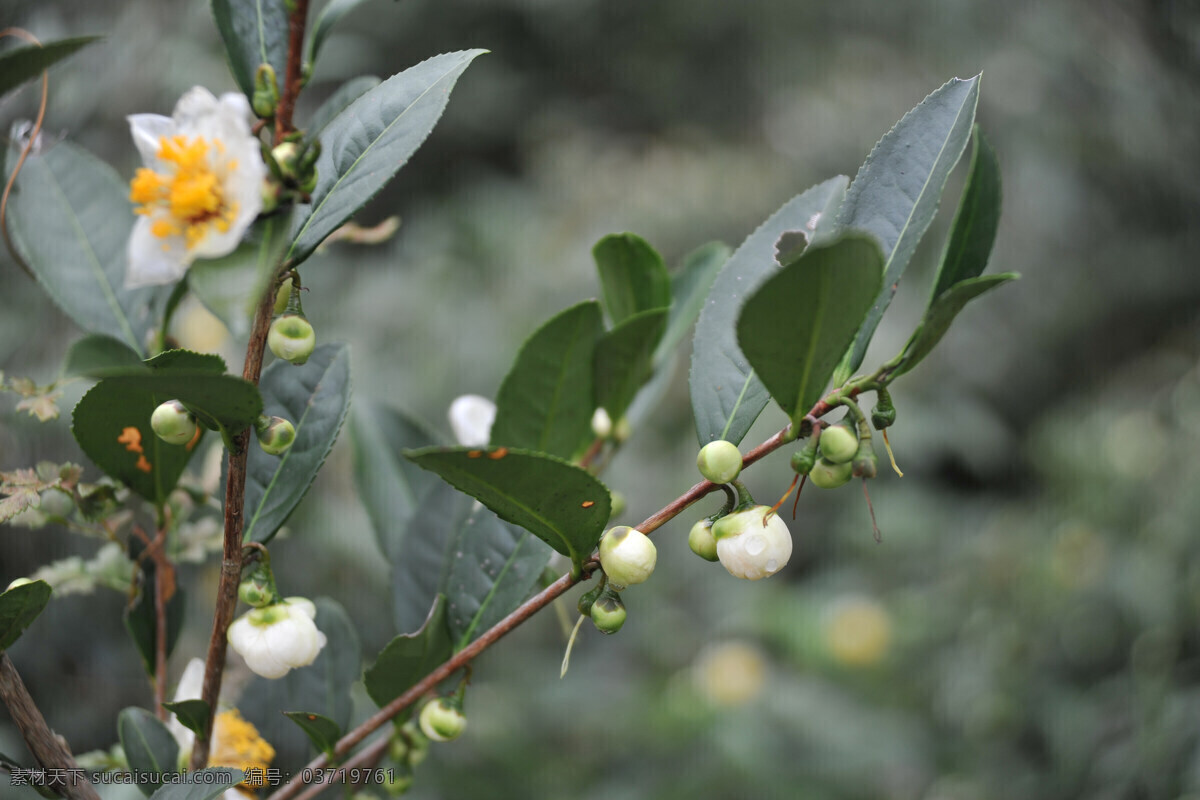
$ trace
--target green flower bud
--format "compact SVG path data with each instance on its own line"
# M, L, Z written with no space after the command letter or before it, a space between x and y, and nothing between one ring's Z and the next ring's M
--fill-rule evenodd
M70 492L55 487L41 492L37 509L49 517L59 519L65 519L75 510L76 506L74 498Z
M717 542L712 532L713 522L707 518L697 522L691 529L688 536L688 545L695 554L708 561L713 562L718 561L717 548Z
M886 389L882 388L877 391L877 401L871 415L872 425L878 430L883 430L895 423L896 416L896 411L889 393Z
M622 588L643 582L652 574L655 567L657 554L655 545L641 532L628 526L618 526L611 529L604 534L599 546L599 554L602 567L614 587Z
M697 459L697 465L701 474L705 479L718 484L728 483L739 476L742 464L742 456L736 445L723 439L707 443L699 452Z
M467 719L461 710L452 699L443 697L432 701L426 704L419 715L419 724L422 732L431 740L441 742L453 740L463 733L466 727Z
M278 82L276 72L270 64L261 63L256 72L251 104L255 114L260 118L269 119L274 117L279 98Z
M281 283L276 295L273 312L277 315L283 314L287 309L292 290L292 279L290 276Z
M835 464L823 458L816 462L809 474L809 480L818 487L828 489L836 488L848 482L851 476L852 467L850 462L844 462L840 464Z
M295 430L292 422L277 416L272 416L262 425L256 428L256 432L261 448L270 455L281 455L289 449L295 440Z
M577 608L580 614L586 616L590 615L593 604L598 600L606 587L602 582L598 584L580 597L577 604Z
M815 447L807 447L794 453L791 458L790 462L792 470L800 475L808 475L811 471L817 459L817 451Z
M597 630L605 634L614 634L621 628L627 618L627 611L619 595L614 591L608 590L593 604L590 613L591 618Z
M858 450L852 462L852 474L854 477L875 478L877 474L877 457L871 444L868 440L864 440Z
M315 333L313 327L304 316L297 314L285 314L275 320L271 325L268 336L268 346L273 354L296 365L305 364L315 347Z
M165 442L178 445L189 443L196 433L197 427L195 420L179 400L170 400L159 405L152 414L151 421L151 426L157 436Z
M822 457L827 461L837 464L851 461L858 450L858 436L848 428L842 425L835 425L823 429L819 441L819 447Z
M269 585L257 580L249 579L239 584L238 595L240 600L250 606L259 608L271 605L277 601Z
M299 147L296 143L285 141L273 148L270 155L279 168L281 177L286 181L293 181L297 178Z
M403 795L410 789L413 783L413 777L411 770L403 769L387 770L388 778L384 783L384 789L389 796L396 797Z
M423 762L428 754L430 743L429 739L411 719L401 726L400 734L409 744L408 763L414 769Z

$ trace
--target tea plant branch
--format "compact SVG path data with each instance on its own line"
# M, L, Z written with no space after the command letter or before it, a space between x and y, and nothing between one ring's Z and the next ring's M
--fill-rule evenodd
M62 770L67 777L62 784L53 787L69 800L100 800L99 795L85 777L85 773L62 742L53 733L33 701L6 652L0 650L0 696L30 750L43 769L50 770Z
M354 770L364 771L372 769L387 752L390 745L390 736L385 734L378 737L339 768L339 773L352 775ZM327 783L316 783L297 796L294 800L314 800L329 788ZM364 782L360 781L360 785Z
M292 117L297 98L304 85L302 58L304 37L309 0L293 0L292 7L289 18L289 33L288 54L284 85L276 108L275 145L280 144L293 129Z
M333 748L334 759L341 759L373 732L391 720L460 669L468 666L475 657L580 582L588 579L599 566L598 560L594 558L586 562L579 578L566 573L539 592L471 643L339 740ZM706 495L722 489L722 485L702 480L634 528L646 534L657 529ZM853 380L831 392L811 409L808 416L817 419L829 413L844 399L851 399L866 391L879 388L878 375ZM798 437L789 425L753 449L743 457L743 468L747 467ZM308 800L318 795L310 790L301 794L301 783L293 779L271 794L266 800ZM322 753L307 765L300 774L311 774L330 765L330 758ZM385 746L376 741L368 749Z

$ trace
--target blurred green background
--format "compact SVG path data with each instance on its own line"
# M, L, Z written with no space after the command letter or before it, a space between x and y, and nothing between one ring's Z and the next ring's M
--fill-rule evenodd
M1200 797L1200 467L1192 460L1200 442L1200 227L1200 6L1187 2L912 0L903 3L680 0L373 0L348 16L326 45L299 120L345 79L364 72L387 76L438 52L484 46L492 51L466 71L435 133L360 220L402 219L398 236L380 247L335 244L309 262L305 308L321 339L352 344L356 396L386 401L446 429L445 406L465 391L492 396L522 341L545 317L598 292L589 249L606 232L636 231L673 262L713 238L735 245L790 196L836 173L852 175L880 135L945 79L984 73L978 118L1003 164L1005 208L990 271L1019 270L1025 278L968 309L937 352L893 390L900 417L891 434L905 479L883 470L871 488L884 539L876 546L858 488L802 495L791 564L770 582L743 583L691 555L684 541L691 523L719 506L711 497L660 531L656 579L626 593L630 622L611 640L585 628L564 681L557 676L565 639L555 613L542 614L480 659L466 703L472 726L457 744L434 746L411 797L796 798L934 800ZM107 38L53 71L46 135L72 138L130 176L136 166L124 115L169 111L187 87L233 90L207 4L198 0L0 2L0 19L49 40L99 32ZM112 746L118 709L152 700L119 618L123 596L101 589L56 600L11 654L51 721L77 752ZM392 635L387 573L354 490L345 434L273 556L286 594L335 597L358 624L368 660ZM685 353L663 402L640 424L603 479L629 500L624 524L644 518L696 481ZM0 254L0 370L48 382L77 331L4 254ZM961 166L866 361L869 367L900 348L921 311L961 181ZM0 399L0 470L28 466L40 458L80 459L64 417L45 426L15 413L11 396ZM0 584L73 553L91 557L98 543L61 531L0 528ZM174 676L207 642L215 567L184 569L192 622L172 661ZM792 477L781 451L746 474L759 501L774 502ZM29 88L0 105L1 127L36 110ZM0 714L0 752L26 756L7 717ZM773 407L745 440L753 445L785 424ZM197 316L191 344L223 345Z

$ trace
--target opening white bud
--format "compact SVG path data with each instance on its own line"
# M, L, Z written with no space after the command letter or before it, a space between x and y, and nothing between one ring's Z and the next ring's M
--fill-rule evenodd
M170 400L159 405L151 415L151 426L157 436L165 442L176 445L185 444L191 441L197 430L196 422L181 402L177 400Z
M611 529L604 534L599 546L600 562L613 587L622 588L643 582L653 573L656 563L657 553L655 545L645 534L629 526L619 526Z
M774 574L787 564L792 552L792 538L785 522L767 506L756 506L744 511L725 516L712 525L712 534L717 539L716 549L719 560L729 573L735 577L750 580L757 580Z
M316 610L314 605L309 599L293 597L285 599L282 603L254 609L235 620L228 629L228 640L233 649L241 655L251 670L262 677L273 679L281 677L294 668L305 666L312 663L326 643L326 636L318 630L314 621Z

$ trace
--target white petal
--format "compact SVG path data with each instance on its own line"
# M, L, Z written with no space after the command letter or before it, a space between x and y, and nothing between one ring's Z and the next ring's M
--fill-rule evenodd
M459 443L464 446L474 447L488 445L491 429L496 413L496 405L488 399L477 395L463 395L453 401L448 412L448 417L455 436Z
M316 611L315 604L307 598L301 597L289 597L284 599L284 603L288 607L289 615L293 612L299 612L311 620L315 618Z
M173 118L177 126L185 130L210 118L215 114L219 113L219 107L217 99L209 90L200 86L195 86L183 94L175 106L173 113Z
M220 95L219 102L225 112L231 116L239 118L245 121L248 127L253 123L254 115L251 106L245 95L240 92L227 92Z
M138 114L128 116L132 137L145 165L153 167L158 164L158 156L161 137L173 135L175 131L175 126L172 119L161 115L153 114Z
M155 237L151 231L153 221L150 217L140 216L135 224L128 243L127 251L128 261L125 284L126 288L132 288L173 283L182 277L191 261L184 239L178 236L163 238Z

